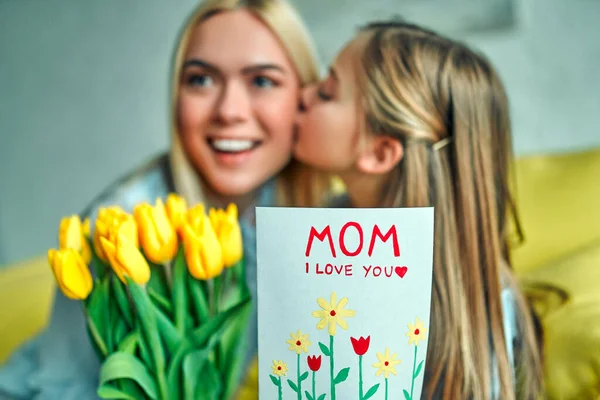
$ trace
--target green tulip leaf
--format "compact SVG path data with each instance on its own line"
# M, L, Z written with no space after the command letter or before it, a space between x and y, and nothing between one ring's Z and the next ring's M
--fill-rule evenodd
M153 400L158 398L157 391L157 385L148 369L135 356L125 353L119 352L115 352L108 357L102 365L100 371L99 380L100 386L115 380L124 379L130 379L137 383L147 396Z
M208 349L202 349L190 353L186 355L183 361L183 374L185 399L193 399L200 381L199 378L208 360L211 353Z
M97 390L97 394L100 398L107 399L115 399L134 400L138 400L138 398L110 384L106 383L99 386Z
M188 272L184 256L183 246L181 245L173 263L173 274L172 297L173 302L175 326L178 332L182 335L185 333L185 320L187 315L188 301L186 286L186 277Z
M133 315L127 296L125 289L123 284L115 274L110 277L111 281L111 288L114 295L114 298L121 314L129 327L132 328L134 324L133 323Z

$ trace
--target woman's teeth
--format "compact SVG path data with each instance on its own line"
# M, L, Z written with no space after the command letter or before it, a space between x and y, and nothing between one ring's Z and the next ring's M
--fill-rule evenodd
M213 148L218 151L223 152L228 152L233 153L245 151L252 149L255 146L256 142L251 140L243 140L221 139L211 140L210 143Z

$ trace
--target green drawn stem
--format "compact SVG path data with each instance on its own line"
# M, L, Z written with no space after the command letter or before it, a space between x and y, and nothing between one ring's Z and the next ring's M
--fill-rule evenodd
M297 388L298 386L297 396L298 400L302 400L301 382L300 375L300 353L298 353L297 358L297 383L298 381Z
M278 381L279 379L278 392L278 400L282 400L282 385L281 376L279 376Z
M312 396L313 400L316 400L316 395L315 384L316 378L315 380L316 373L314 370L312 373Z
M363 386L362 361L363 357L361 354L359 357L359 400L363 400Z
M329 348L330 352L330 371L331 381L330 385L331 393L331 400L336 400L335 384L334 379L334 347L333 349L334 341L334 336L330 334L330 344Z
M385 378L385 400L388 400L388 378ZM411 398L412 400L412 397Z
M417 347L419 347L415 345L414 357L412 374L411 389L410 394L410 398L413 399L413 393L415 378L416 361L417 353Z

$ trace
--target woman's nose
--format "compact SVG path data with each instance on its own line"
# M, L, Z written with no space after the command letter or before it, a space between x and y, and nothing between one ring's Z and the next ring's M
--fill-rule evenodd
M225 123L232 123L244 121L249 118L251 106L247 91L240 85L233 83L228 83L225 87L216 107L218 117Z

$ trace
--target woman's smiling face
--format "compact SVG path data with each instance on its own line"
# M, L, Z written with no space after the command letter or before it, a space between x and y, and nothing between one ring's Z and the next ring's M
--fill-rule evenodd
M301 86L299 78L284 49L277 38L262 21L246 10L219 13L198 24L193 30L186 50L180 77L177 99L177 118L179 134L188 157L196 169L214 191L222 195L235 196L249 193L277 174L290 160L293 142L294 125L297 112Z

